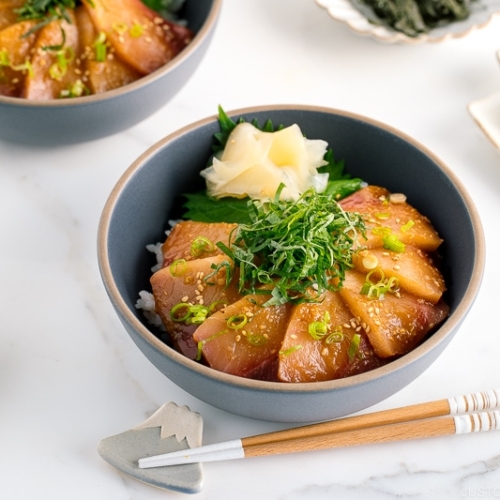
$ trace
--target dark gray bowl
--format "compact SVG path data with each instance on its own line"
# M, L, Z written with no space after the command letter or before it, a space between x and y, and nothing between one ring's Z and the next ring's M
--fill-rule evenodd
M195 33L194 39L181 53L165 66L133 83L102 94L77 98L46 101L30 101L23 99L0 96L0 139L19 143L35 145L56 145L83 142L118 133L140 122L165 105L183 86L196 70L210 43L219 16L222 0L186 0L180 15Z
M98 258L104 284L115 309L132 339L151 362L172 381L196 397L215 406L244 416L273 421L306 422L340 417L368 407L390 396L410 383L432 364L452 339L473 303L480 285L484 264L484 245L482 228L474 205L453 172L430 152L407 136L381 123L347 112L307 106L274 106L239 110L228 114L234 117L243 116L249 121L256 117L261 124L269 117L275 125L298 123L306 137L326 140L333 149L336 159L345 159L346 171L373 184L383 185L393 192L404 192L414 206L430 218L445 241L442 247L445 265L444 273L449 288L446 299L451 308L450 316L437 332L411 353L383 367L361 375L335 381L300 384L284 384L249 380L221 373L185 358L158 339L134 306L140 290L149 289L150 268L154 264L145 249L147 244L163 240L168 219L179 215L179 194L204 186L198 172L204 167L210 154L212 135L219 130L214 116L184 128L160 141L141 156L125 173L112 192L102 214L98 240Z

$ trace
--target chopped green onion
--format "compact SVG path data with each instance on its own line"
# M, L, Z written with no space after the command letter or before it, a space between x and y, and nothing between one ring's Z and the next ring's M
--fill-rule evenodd
M228 330L226 329L216 333L208 338L197 343L197 355L195 359L197 361L201 360L203 347L206 343L211 341L228 332Z
M381 235L383 236L391 234L392 230L388 227L380 226L381 227L376 227L371 230L373 234L377 235Z
M228 302L223 300L218 300L220 301L215 301L210 304L208 308L210 313L213 313L218 306L222 306L222 308L228 305Z
M2 49L0 52L0 67L5 66L3 67L8 67L15 71L28 71L29 75L33 77L33 68L31 62L27 59L24 64L16 65L12 64L9 58L9 55L7 49Z
M308 328L308 332L314 340L321 340L325 336L328 331L328 323L330 320L330 316L327 310L324 314L323 321L314 321L309 324Z
M106 60L107 54L106 34L104 32L100 32L94 43L95 53L95 61L99 62L103 62Z
M173 322L183 322L186 324L200 324L204 322L207 318L209 314L209 308L202 305L194 305L187 303L182 302L175 305L170 311L170 316Z
M189 318L191 314L190 309L191 309L191 305L187 303L177 303L170 311L170 316L173 321L178 322L184 322Z
M409 220L407 223L400 227L402 232L406 232L410 230L414 225L415 224L413 220Z
M247 324L248 320L248 318L245 314L241 313L241 314L231 316L231 317L227 319L227 324L228 328L233 329L235 330L240 329Z
M339 343L343 341L344 337L341 327L338 327L340 328L336 330L330 334L328 336L325 340L325 344Z
M283 357L286 357L292 354L297 351L302 349L304 347L301 345L295 345L285 350L281 350L279 351L279 355Z
M68 66L74 59L74 50L68 46L58 51L57 50L56 55L57 60L49 69L49 75L55 80L59 81L64 77L67 72Z
M9 55L7 49L3 49L1 50L0 51L0 66L5 66L10 67L11 65L9 58Z
M80 97L85 94L86 96L90 93L89 89L83 84L82 80L79 79L69 85L67 89L61 90L60 97L65 98L69 98Z
M351 340L351 342L349 346L348 353L349 361L352 362L355 356L359 349L361 338L360 334L355 333L357 334L354 334Z
M123 22L117 22L112 25L112 29L119 35L123 35L127 32L128 28L127 24Z
M215 248L214 244L207 238L203 236L200 236L194 239L190 247L190 252L193 257L199 257L204 253L213 251Z
M259 347L264 345L267 343L268 339L265 335L261 334L250 334L245 337L246 339L251 345Z
M183 275L184 275L187 270L187 263L185 259L177 259L171 264L169 269L172 276L175 277L179 277Z
M363 285L360 293L367 296L372 299L383 300L386 293L395 293L399 291L399 280L395 277L391 277L385 280L385 275L381 269L377 268L377 269L370 271L366 276L364 285ZM371 279L375 272L376 273L381 276L378 281L374 283Z
M400 253L404 252L405 250L405 244L400 241L395 234L388 234L383 237L383 245L386 249Z
M141 36L144 32L144 28L141 24L136 21L132 26L129 31L130 35L134 38L137 38Z

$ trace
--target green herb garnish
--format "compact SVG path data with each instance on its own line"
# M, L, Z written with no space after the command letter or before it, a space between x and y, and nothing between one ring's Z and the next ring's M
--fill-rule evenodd
M178 13L184 4L184 0L142 0L142 4L143 3L153 10L159 13L163 17L170 20L178 21Z
M71 20L68 11L75 8L76 4L75 0L27 0L21 8L15 10L20 21L27 20L35 20L39 21L36 25L24 34L23 37L26 37L54 21L59 20L64 20L71 24Z
M251 213L252 223L238 226L230 249L219 241L218 247L231 258L239 272L239 288L241 293L260 293L265 286L269 287L271 296L265 305L279 305L287 302L298 303L315 300L326 290L337 290L342 286L346 270L352 268L352 255L357 245L358 233L365 233L365 226L359 214L345 212L331 196L317 193L312 189L308 190L296 201L280 200L281 188L270 203L262 203L254 199L251 204ZM309 293L311 289L315 292L313 298Z
M362 295L366 295L369 299L383 300L386 293L391 293L395 294L399 292L399 280L395 277L385 278L385 275L381 269L376 269L369 272L366 276L365 281L360 292ZM377 282L372 281L372 277L378 276Z

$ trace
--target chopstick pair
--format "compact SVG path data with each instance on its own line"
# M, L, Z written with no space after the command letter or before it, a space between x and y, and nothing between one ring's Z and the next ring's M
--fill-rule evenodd
M290 453L367 444L487 431L500 429L500 411L483 411L498 408L500 404L500 389L475 393L388 410L330 421L213 444L191 449L185 449L161 455L142 458L138 462L139 468L149 468L202 462L228 460L268 455Z

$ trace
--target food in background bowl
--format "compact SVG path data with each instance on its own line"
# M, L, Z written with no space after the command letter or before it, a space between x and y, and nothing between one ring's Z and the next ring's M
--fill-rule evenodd
M159 110L178 92L194 73L207 51L215 30L221 7L221 0L184 0L177 14L178 18L184 20L193 34L192 40L177 56L150 73L130 83L101 93L70 98L42 99L29 99L0 95L0 139L23 144L49 146L76 143L92 140L120 132L138 123ZM5 69L0 55L0 70Z
M0 95L38 100L78 97L105 92L133 82L158 69L178 55L192 40L193 32L188 28L164 18L139 0L81 0L38 2L31 0L19 1L13 0L3 10L0 26L4 25L0 32Z
M247 122L235 123L220 109L221 132L214 146L218 151L208 168L199 173L207 180L207 190L189 197L187 219L175 225L159 251L160 267L151 278L152 296L143 291L137 307L147 306L147 317L166 328L172 346L188 357L228 374L263 380L290 382L314 382L352 376L378 367L411 351L447 317L449 308L442 299L446 284L437 266L436 253L442 241L428 219L408 204L403 193L392 194L382 187L367 186L345 174L324 141L303 138L298 124L276 130L267 121L266 132ZM236 216L232 210L236 201L240 211Z
M206 187L201 173L211 152L214 134L220 132L217 117L210 117L188 126L158 142L133 163L115 186L104 208L99 228L98 255L103 282L112 304L130 337L144 354L166 377L193 396L222 409L248 417L285 422L306 422L338 417L364 409L390 396L410 383L438 358L457 332L474 301L480 285L484 264L484 244L481 224L473 203L455 174L428 150L404 134L377 121L347 112L318 107L296 106L266 106L235 111L227 114L236 122L241 117L250 122L255 118L260 124L269 118L273 123L288 126L299 122L302 133L309 138L321 138L327 142L352 175L363 180L369 185L383 186L391 193L406 193L408 203L431 220L443 243L440 249L443 259L442 274L447 285L446 302L449 307L449 316L432 335L409 353L382 366L361 374L339 379L309 383L285 383L250 379L221 372L190 359L166 344L167 333L151 326L136 305L138 291L148 289L155 256L143 249L150 243L164 240L164 231L171 228L167 220L178 220L183 214L184 193L201 191Z

